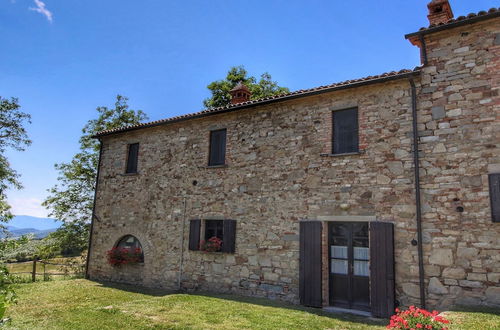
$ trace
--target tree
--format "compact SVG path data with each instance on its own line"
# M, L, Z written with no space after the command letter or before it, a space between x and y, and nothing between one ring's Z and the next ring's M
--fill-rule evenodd
M289 88L278 86L277 82L272 80L272 78L270 74L266 72L261 75L259 80L252 76L248 76L248 73L243 66L239 66L235 67L231 67L225 79L212 82L207 87L213 95L203 101L205 107L210 108L225 106L230 104L231 98L229 91L236 86L237 82L241 82L249 88L252 94L251 99L254 100L276 95L287 93L289 92Z
M54 236L67 238L76 235L81 235L81 240L75 243L80 246L81 241L87 242L88 226L92 218L93 200L97 171L100 143L91 136L102 131L137 124L148 118L142 110L130 110L127 102L127 98L117 94L115 107L111 109L104 107L97 107L98 117L88 121L82 130L82 135L80 139L80 150L69 163L56 164L55 168L59 171L58 184L48 190L50 194L42 204L51 211L49 215L64 222L59 234Z
M30 115L20 111L20 106L17 98L5 99L0 96L0 222L8 222L13 216L10 211L10 207L7 202L6 198L6 189L10 187L18 189L22 188L22 184L18 181L19 176L16 171L12 169L5 155L5 151L10 148L20 151L24 151L25 147L29 146L31 142L24 127L25 123L31 123L31 119Z

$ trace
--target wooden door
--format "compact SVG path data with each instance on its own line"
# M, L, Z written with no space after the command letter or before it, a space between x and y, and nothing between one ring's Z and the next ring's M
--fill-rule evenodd
M337 222L330 222L329 227L329 289L330 305L343 308L370 311L370 271L369 230L368 223L364 222L353 222L349 223Z
M373 316L378 317L388 318L394 313L395 303L395 284L394 261L394 233L393 224L388 222L377 222L370 222L370 251L371 265L370 269L371 291L371 311Z
M300 259L299 282L299 287L300 303L303 305L315 307L322 307L322 279L321 244L322 223L318 221L304 221L300 223Z

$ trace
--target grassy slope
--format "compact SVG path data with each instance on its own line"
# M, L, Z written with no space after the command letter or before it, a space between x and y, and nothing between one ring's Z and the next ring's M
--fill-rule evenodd
M169 294L151 290L136 290L129 286L112 285L108 286L85 280L69 280L63 281L41 282L17 285L19 303L8 309L7 316L14 320L7 328L28 329L162 329L168 328L189 329L236 329L240 328L269 329L384 329L385 322L380 323L363 318L346 315L322 313L316 309L304 308L268 300L225 295L203 295ZM452 329L500 329L500 310L483 310L475 312L447 312L446 316L454 322Z
M30 284L23 284L18 286L19 303L9 308L7 313L13 320L9 327L27 329L115 329L119 328L134 329L167 328L230 329L242 328L265 329L323 329L327 328L344 329L383 329L381 325L361 318L320 313L315 309L299 308L295 306L274 302L264 299L240 298L236 302L233 296L217 295L213 296L178 294L159 295L153 291L131 292L129 287L123 286L107 287L97 283L84 280L70 280L66 281L40 282Z

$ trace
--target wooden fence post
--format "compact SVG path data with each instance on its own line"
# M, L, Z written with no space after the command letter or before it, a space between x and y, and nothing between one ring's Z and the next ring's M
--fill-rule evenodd
M32 279L32 282L35 282L36 280L36 268L37 256L34 256L33 261Z

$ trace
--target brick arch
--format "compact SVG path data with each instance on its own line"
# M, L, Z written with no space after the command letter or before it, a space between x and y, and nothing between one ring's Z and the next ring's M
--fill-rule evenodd
M142 279L142 285L147 286L152 285L151 280L151 276L145 276L148 274L152 274L153 263L151 259L154 254L153 250L154 250L153 246L147 238L147 233L139 232L136 230L131 230L126 228L122 228L124 229L117 230L110 235L108 243L110 245L105 248L108 250L115 246L119 241L122 237L129 235L136 237L139 241L142 247L144 257L144 261L142 271L143 274Z

